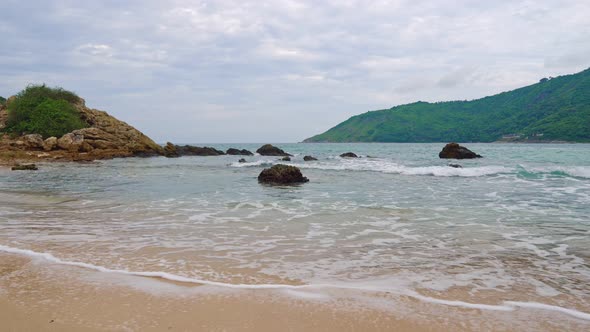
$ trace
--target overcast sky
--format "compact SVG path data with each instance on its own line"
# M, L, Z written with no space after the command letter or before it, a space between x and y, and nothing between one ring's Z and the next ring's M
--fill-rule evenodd
M542 77L574 73L590 67L590 0L528 1L415 0L407 1L148 1L51 1L1 0L0 5L0 96L15 94L29 83L44 83L75 91L86 100L87 106L104 110L136 127L158 142L196 143L217 142L296 142L324 131L353 115L415 101L436 101L478 98L537 82Z

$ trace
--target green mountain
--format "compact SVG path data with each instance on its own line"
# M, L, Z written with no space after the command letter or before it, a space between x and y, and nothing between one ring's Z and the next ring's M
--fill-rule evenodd
M501 140L514 141L559 141L590 142L590 68L576 74L542 79L539 83L507 92L471 101L457 101L430 103L420 102L398 106L383 110L372 111L352 117L324 133L308 138L303 142L446 142L450 141L465 142L489 142Z

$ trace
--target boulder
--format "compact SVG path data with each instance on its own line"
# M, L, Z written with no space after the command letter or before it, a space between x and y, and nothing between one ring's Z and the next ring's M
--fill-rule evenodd
M227 156L228 155L237 155L252 156L253 154L253 153L245 149L239 150L240 149L230 148L226 151Z
M483 157L458 144L459 143L448 143L442 150L439 154L439 158L446 159L466 159L481 158Z
M58 139L55 137L50 137L46 139L43 144L43 149L46 151L50 151L56 148L58 143Z
M67 133L57 140L57 144L59 148L72 152L76 152L79 151L81 146L84 141L84 137L81 135L77 135L73 133Z
M38 134L30 134L28 135L24 135L21 139L24 143L24 147L29 150L39 150L43 149L44 143L42 136Z
M261 183L270 184L291 184L304 183L309 181L309 179L303 176L299 168L292 166L279 164L271 167L262 171L258 177L258 181Z
M291 158L288 156L286 156L280 159L283 161L291 161Z
M304 156L304 161L316 161L317 159L317 158L310 156Z
M17 170L38 170L38 167L34 164L17 164L10 169L14 171Z
M264 156L291 156L291 154L286 153L286 152L279 148L275 147L274 146L270 144L266 144L259 148L256 152Z
M348 153L344 153L340 155L340 157L345 158L360 158L357 155L351 152L346 152Z
M241 160L240 158L238 162L241 163L246 163L246 160L243 158L241 158Z
M173 143L169 142L167 142L165 147L164 148L164 156L168 158L176 158L181 156L179 155L176 147Z
M224 152L211 147L200 147L188 145L183 146L176 146L177 153L181 156L187 155L192 156L215 156L224 155Z

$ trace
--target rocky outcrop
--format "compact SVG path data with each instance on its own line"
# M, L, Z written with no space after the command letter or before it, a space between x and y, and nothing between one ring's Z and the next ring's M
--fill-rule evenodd
M164 145L164 156L168 158L175 158L180 157L180 156L177 150L176 145L170 142L168 142L167 142L165 147Z
M130 125L111 116L107 112L86 108L82 99L76 107L80 112L82 119L86 121L91 127L72 132L75 134L82 135L85 140L95 149L101 149L105 150L112 149L121 150L123 154L128 154L140 156L161 155L164 153L163 148L148 137Z
M226 152L227 155L237 155L252 156L253 154L253 153L245 149L240 150L235 148L229 148Z
M43 149L44 143L44 141L41 135L37 134L30 134L28 135L24 135L22 138L25 147L30 150L39 150Z
M340 157L345 158L360 158L357 155L351 152L346 152L348 153L344 153L340 155Z
M44 139L43 148L46 151L50 151L56 148L58 144L58 139L55 137L50 137L45 140Z
M42 154L28 154L30 160L40 159L79 160L109 159L119 157L164 155L164 149L148 137L130 125L111 116L103 111L87 108L83 99L80 98L73 106L79 113L82 120L86 123L88 127L68 133L59 138L55 137L46 138L45 142L40 135L31 134L13 139L5 135L0 142L0 150L23 151L23 152L41 150L47 151ZM6 119L6 110L0 110L0 127L4 127ZM14 95L6 101L8 105L15 99Z
M304 156L304 161L317 161L317 158L310 156Z
M287 153L281 149L270 144L266 144L259 148L256 152L264 156L291 156L293 155Z
M461 146L457 143L448 143L442 150L439 154L439 158L446 159L467 159L482 158L482 156L473 152L465 147Z
M67 133L57 140L57 146L61 149L66 150L70 152L77 152L79 151L83 141L84 141L84 137L82 135L78 135L73 133Z
M304 183L309 181L309 179L303 176L299 168L292 166L279 164L271 167L262 171L258 177L258 181L261 183L268 184L280 185L287 184L295 184Z
M215 156L224 155L224 152L211 147L200 147L188 145L180 146L176 146L177 153L181 156Z

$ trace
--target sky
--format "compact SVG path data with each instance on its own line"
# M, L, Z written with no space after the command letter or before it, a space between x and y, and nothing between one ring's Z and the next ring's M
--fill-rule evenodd
M590 67L590 0L532 1L478 1L466 0L356 1L352 0L298 1L290 0L262 1L93 1L1 0L0 5L0 96L8 97L29 85L43 83L74 91L86 100L87 106L103 110L134 126L158 142L192 143L297 142L326 130L354 115L416 101L470 100L535 83L544 77L575 73Z

